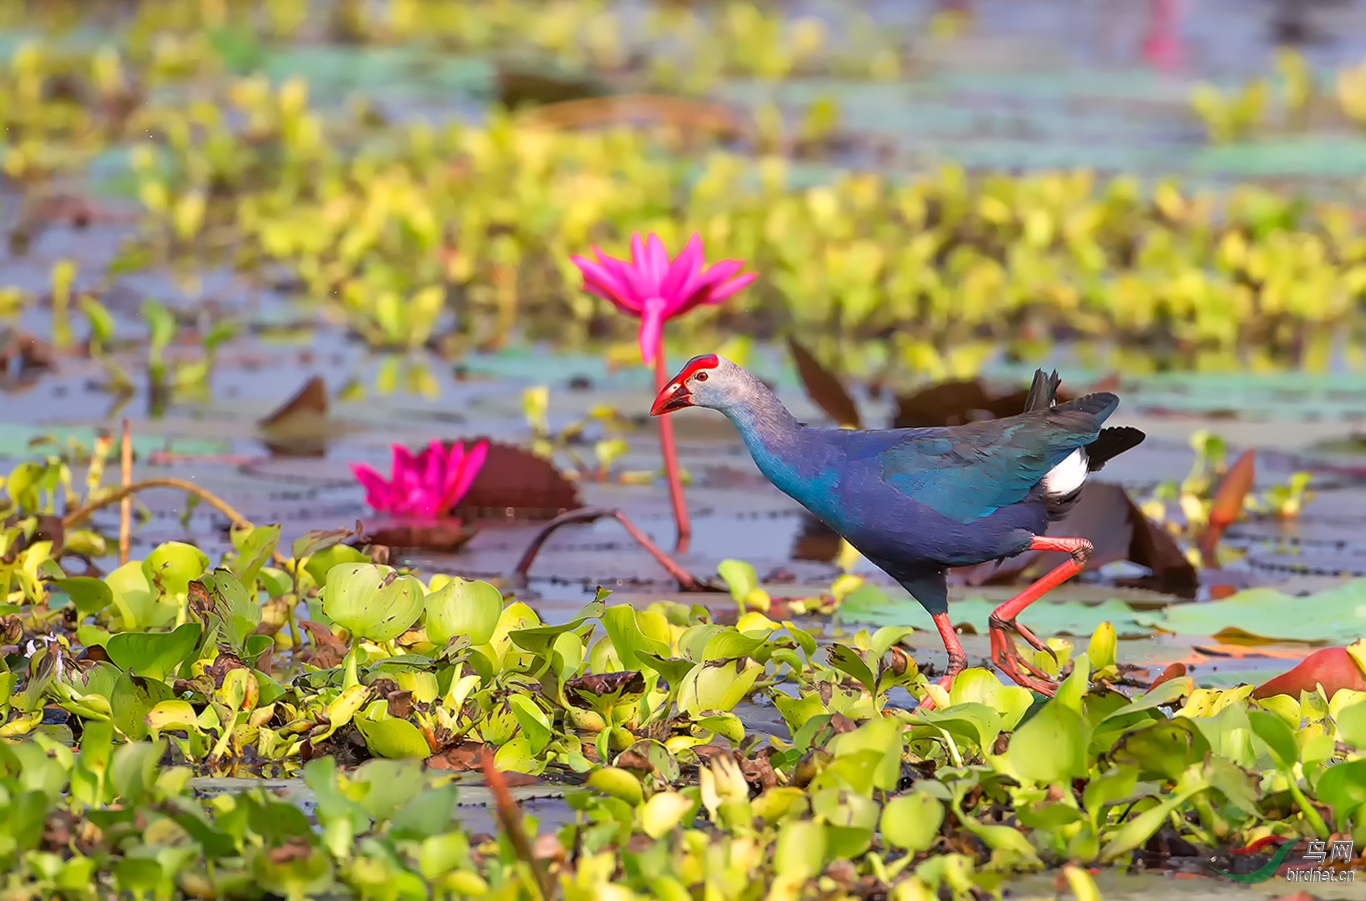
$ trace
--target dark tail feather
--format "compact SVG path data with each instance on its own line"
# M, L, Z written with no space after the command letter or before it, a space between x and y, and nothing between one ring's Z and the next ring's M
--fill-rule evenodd
M1046 376L1041 368L1035 372L1026 400L1023 412L1031 412L1047 410L1055 403L1057 390L1062 380L1055 369L1051 375Z
M1088 458L1088 469L1093 472L1102 469L1106 462L1142 443L1146 436L1141 430L1132 427L1122 426L1102 429L1095 441L1086 446L1085 451Z

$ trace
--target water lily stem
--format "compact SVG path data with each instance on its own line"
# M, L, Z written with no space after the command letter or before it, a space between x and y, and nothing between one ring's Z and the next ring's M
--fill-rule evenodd
M674 436L672 417L667 415L656 416L659 425L661 445L670 497L677 529L676 553L686 553L690 542L691 534L691 525L684 495ZM656 391L662 391L669 382L669 373L666 365L662 335L655 353L655 369Z
M70 530L84 522L101 509L123 501L142 490L157 488L171 488L184 491L212 507L228 519L237 528L252 528L252 523L214 494L188 481L175 478L158 478L145 480L125 485L116 491L84 506L64 517L62 523L64 530ZM272 555L272 561L282 568L288 568L290 562L276 550Z
M650 540L621 510L597 508L585 508L567 512L547 523L532 540L514 570L517 577L525 579L531 566L544 543L554 531L565 525L580 523L590 523L600 518L609 517L615 518L638 544L668 571L683 591L707 591L712 590L701 582Z
M120 503L119 546L119 565L126 564L129 559L131 539L131 519L132 505L131 494L123 498ZM132 449L130 422L125 418L122 422L121 453L121 487L125 489L132 484Z

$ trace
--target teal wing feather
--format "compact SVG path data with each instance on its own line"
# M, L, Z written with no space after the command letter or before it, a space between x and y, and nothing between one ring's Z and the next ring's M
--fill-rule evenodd
M868 441L859 455L875 465L882 481L906 497L964 523L1024 500L1041 479L1075 450L1097 439L1103 421L1119 403L1113 394L1095 394L1030 414L948 428L914 429L860 433L877 439Z

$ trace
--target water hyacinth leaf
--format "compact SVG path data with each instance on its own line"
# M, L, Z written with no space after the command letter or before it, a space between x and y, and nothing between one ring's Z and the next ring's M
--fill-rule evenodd
M306 843L301 847L295 845L296 852L278 861L264 849L253 849L248 855L250 873L257 884L274 894L291 898L302 898L313 897L324 893L334 885L334 871L331 857L315 846Z
M375 720L359 717L353 721L364 738L367 746L373 754L388 759L427 758L433 752L426 739L418 728L406 720L394 718Z
M1344 827L1349 816L1355 817L1366 803L1366 758L1343 762L1325 769L1313 787L1318 800L1329 805L1333 810L1336 823L1340 830Z
M942 733L947 732L958 742L966 741L977 747L979 751L986 751L992 747L1002 728L1000 715L992 708L976 702L965 702L944 710L916 711L911 721L911 735L916 738L931 737L942 740Z
M820 873L825 867L827 848L825 824L814 820L790 820L782 825L778 833L774 853L774 869L777 880L789 880L794 883L803 883Z
M634 702L644 695L648 687L640 671L624 671L620 672L587 675L565 681L564 688L566 697L573 706L593 710L604 715L618 704Z
M497 588L486 582L454 578L439 589L427 595L424 602L426 613L426 629L429 640L442 647L458 635L469 636L471 646L478 647L487 644L492 638L503 610L503 598Z
M113 602L113 592L103 580L90 577L70 577L51 581L58 590L66 593L70 598L78 613L83 617L97 615Z
M727 559L720 562L717 568L718 574L727 585L733 598L742 605L758 587L757 573L752 565L745 561L733 559Z
M540 774L545 768L545 761L537 757L531 750L528 740L523 735L517 735L500 746L495 754L495 765L501 770L535 776Z
M1334 718L1338 739L1352 747L1359 750L1366 747L1366 701L1359 701L1340 709Z
M590 619L601 617L606 608L602 603L595 601L585 606L569 621L560 625L535 627L516 630L509 633L509 638L520 648L536 655L544 655L556 643L560 636L577 629Z
M641 829L651 838L659 839L677 829L685 818L698 807L697 803L679 792L671 791L662 791L654 794L645 803L640 814Z
M141 741L148 736L148 715L157 704L172 699L175 694L168 685L159 680L123 673L115 683L109 699L109 707L113 715L113 726L132 741Z
M323 595L323 609L331 619L356 635L374 641L391 641L411 628L421 614L424 606L424 595L421 584L413 576L400 576L393 567L374 564L342 564L329 571Z
M618 799L632 806L640 804L644 798L642 786L638 778L627 770L616 767L603 767L591 773L586 784L591 788Z
M736 660L698 665L685 676L680 687L678 702L680 709L692 716L698 716L707 711L729 712L748 694L764 667L753 661Z
M529 744L533 754L538 755L543 752L553 736L553 730L549 717L530 697L523 695L514 695L509 698L509 704Z
M208 626L216 625L235 652L244 653L250 637L263 618L262 607L255 602L235 575L225 568L219 568L199 582L191 582L188 593L190 609ZM249 657L259 656L259 652Z
M181 699L172 699L159 702L146 715L145 724L154 736L167 729L195 731L198 727L197 722L198 716L189 702Z
M303 567L320 589L326 586L329 572L334 568L344 564L368 563L370 559L361 551L346 544L336 544L314 552L307 560Z
M166 750L164 740L149 742L137 741L119 746L114 752L109 769L109 782L116 798L131 806L143 803L149 790L155 784L158 763Z
M944 804L923 792L909 792L892 798L882 809L882 837L891 844L913 854L928 850L938 836L938 831L944 822Z
M671 686L678 686L692 668L702 665L691 660L672 658L666 659L649 653L637 651L637 657L643 665L657 673L664 682Z
M165 680L179 667L194 650L200 636L201 628L198 623L186 623L169 633L143 632L121 632L111 636L105 646L111 661L123 671L158 680Z
M1253 732L1265 745L1270 754L1276 768L1280 770L1290 770L1299 760L1300 752L1294 733L1284 720L1273 714L1259 710L1248 710L1246 714Z
M738 658L751 656L767 645L773 631L761 632L757 631L745 633L732 629L723 629L713 634L705 645L700 658L703 662Z
M641 624L646 621L652 626L657 625L650 620L659 620L664 635L668 635L668 627L662 616L657 614L652 618L648 612L638 612L628 605L621 604L606 608L600 619L615 651L624 668L637 671L642 667L637 654L643 652L662 658L670 656L671 649L667 641L646 634ZM658 630L651 628L652 633Z
M1000 730L1013 731L1019 724L1027 711L1033 703L1033 697L1029 690L1017 685L1004 685L993 672L979 667L964 669L954 680L949 692L951 708L966 703L980 703L997 712L1000 717Z
M165 595L178 596L185 594L189 582L202 576L209 564L208 557L198 547L180 542L171 541L160 544L150 553L142 565L149 584L158 586Z
M1048 784L1065 783L1074 778L1083 778L1086 774L1086 754L1089 743L1089 727L1078 711L1055 701L1047 704L1012 735L1007 754L1012 767L1017 773L1036 782Z
M732 713L721 713L713 715L697 717L693 722L695 727L712 732L724 738L734 746L739 746L744 739L745 731L743 724L739 717Z
M230 534L231 540L238 553L238 560L235 568L243 586L253 586L261 569L270 559L277 546L281 531L280 524L262 526L256 526L249 529L234 529Z
M1210 744L1196 725L1187 717L1161 721L1132 731L1120 738L1108 756L1114 764L1135 766L1140 770L1140 778L1155 778L1165 781L1175 781L1187 768L1210 752Z
M340 528L328 530L314 530L307 532L292 542L291 547L291 554L295 560L303 560L338 545L344 540L354 534L354 530L349 528Z
M399 840L421 840L446 833L455 818L458 800L458 790L455 785L448 784L429 788L408 802L390 819L390 834Z
M112 594L112 605L119 614L121 628L130 630L159 628L174 620L177 612L177 605L160 603L141 561L131 561L109 573L104 579Z
M872 778L872 786L887 791L895 790L900 777L903 727L899 720L888 717L877 717L861 725L853 731L836 735L830 740L828 749L836 758L864 751L874 752L880 756Z

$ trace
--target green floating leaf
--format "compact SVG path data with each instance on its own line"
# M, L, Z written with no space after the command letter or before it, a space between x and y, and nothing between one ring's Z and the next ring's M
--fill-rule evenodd
M478 647L487 644L493 636L503 609L503 598L497 588L487 582L454 578L426 596L425 603L427 636L435 645L444 646L454 637L464 635L469 637L471 646Z
M425 758L433 753L430 746L420 730L407 720L392 718L374 720L358 717L353 721L364 738L370 751L377 756L389 759Z
M369 563L365 564L342 564L329 571L323 595L323 609L330 618L356 635L374 641L391 641L411 628L423 611L425 598L421 584L413 576L400 576L393 567Z
M1175 634L1220 637L1251 637L1273 640L1316 641L1339 640L1343 634L1358 635L1366 626L1366 579L1356 579L1308 597L1288 595L1271 587L1260 587L1244 590L1224 599L1200 604L1172 604L1159 612L1143 614L1142 618L1150 625Z
M208 557L195 546L180 542L170 541L158 545L143 562L142 566L149 584L158 586L165 595L180 596L186 594L188 583L204 574L209 562Z
M1024 777L1046 784L1068 783L1072 779L1087 776L1087 752L1090 728L1080 714L1068 706L1055 701L1047 704L1012 734L1008 750L1008 757L1013 769Z
M158 680L166 680L193 652L200 636L201 628L198 623L186 623L169 633L139 632L120 632L111 636L105 645L111 661L123 671Z
M90 577L71 577L62 579L56 579L51 582L55 587L69 596L78 613L83 617L97 615L112 603L114 596L112 590L103 580Z

